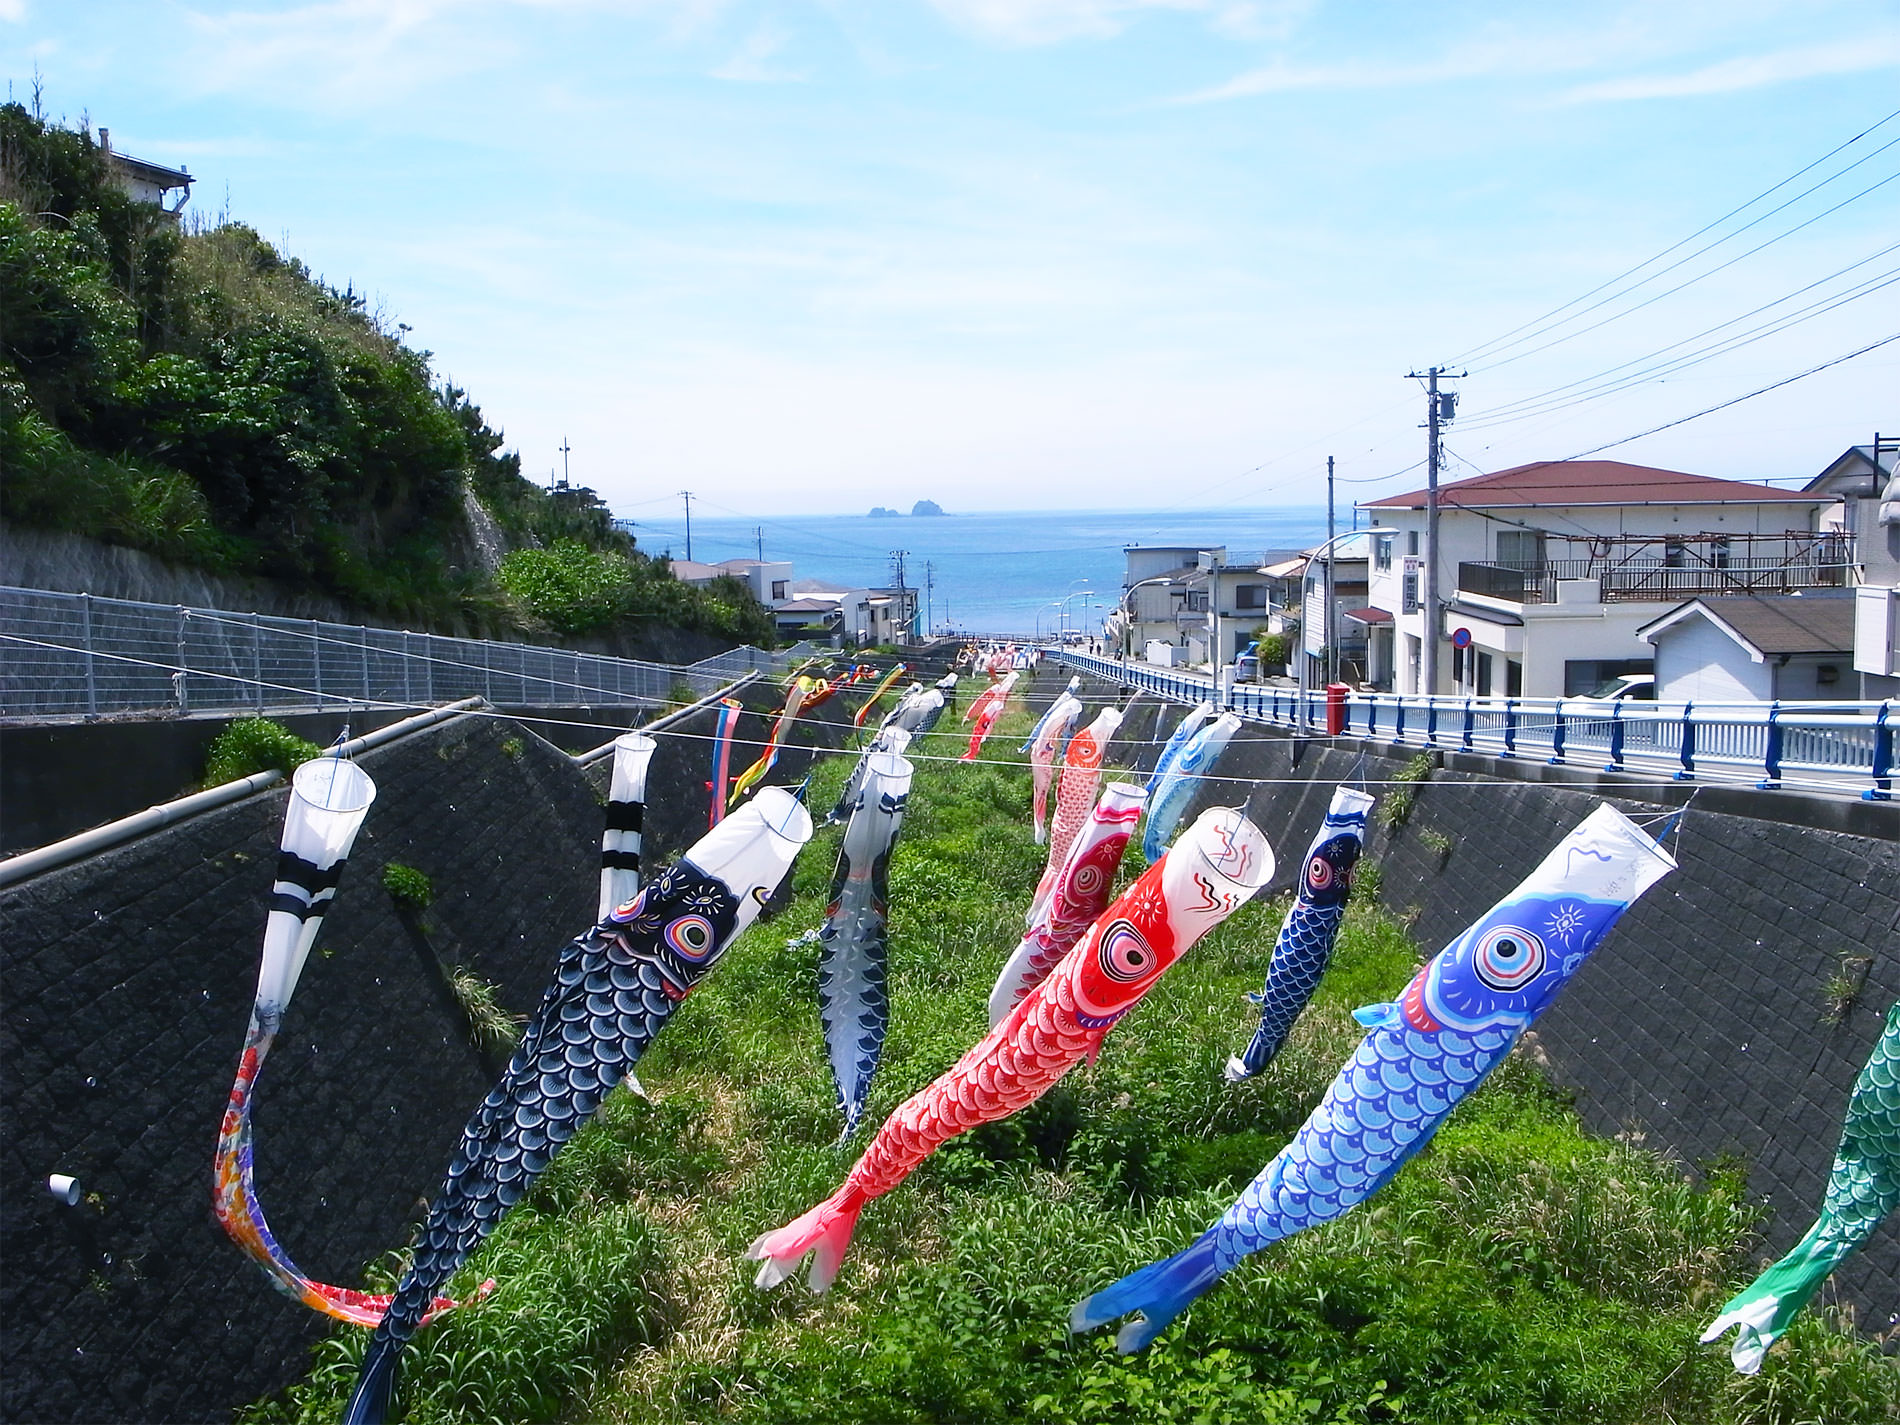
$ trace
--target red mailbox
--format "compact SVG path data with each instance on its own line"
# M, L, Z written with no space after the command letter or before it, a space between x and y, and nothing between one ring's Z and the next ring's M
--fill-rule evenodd
M1346 730L1347 720L1347 699L1350 689L1348 685L1336 682L1326 685L1326 729L1329 736L1338 736Z

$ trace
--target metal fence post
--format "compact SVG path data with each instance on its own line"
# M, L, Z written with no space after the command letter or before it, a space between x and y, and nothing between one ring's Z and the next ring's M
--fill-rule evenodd
M431 648L434 635L424 633L424 645L425 699L432 707L435 702L435 694L433 674L434 658Z
M259 617L255 610L249 614L252 634L252 669L255 700L257 713L261 716L264 710L264 692L261 674L261 629Z
M1625 728L1622 716L1623 704L1619 701L1612 704L1610 739L1610 760L1603 769L1607 771L1623 771L1623 756Z
M406 704L413 705L414 701L412 686L412 660L410 652L410 632L405 628L401 633L400 655L403 678L403 698Z
M187 638L186 624L189 617L188 608L176 605L176 625L174 659L176 670L173 681L179 712L183 713L187 711L189 693L187 689L188 671L186 664Z
M1889 715L1892 705L1891 700L1884 700L1876 716L1874 725L1875 739L1871 763L1871 770L1874 786L1862 793L1863 800L1878 801L1890 800L1892 795L1892 778L1894 755L1894 731Z
M1696 726L1693 716L1693 701L1685 703L1682 720L1682 730L1680 748L1681 769L1674 774L1674 781L1693 780L1695 773L1694 758L1696 750Z
M362 695L366 708L371 696L368 630L366 626L359 625L362 680Z
M1557 700L1554 716L1552 736L1552 754L1548 761L1548 765L1559 766L1564 764L1564 752L1566 728L1563 699Z
M1432 747L1437 745L1438 699L1434 696L1427 696L1426 701L1426 709L1427 713L1425 735L1425 746Z
M1757 784L1758 789L1773 789L1779 787L1783 742L1783 733L1780 723L1781 711L1778 700L1771 704L1767 717L1767 725L1764 754L1765 778Z
M1473 700L1468 697L1465 701L1462 734L1462 746L1465 751L1473 750L1474 707Z
M322 638L318 631L319 625L315 618L309 620L312 660L312 671L313 677L312 690L320 705L323 695L323 686L321 660Z
M491 656L488 643L484 640L481 644L484 676L484 697L492 703L493 699Z
M1507 698L1505 709L1505 727L1502 757L1507 759L1516 757L1517 712L1515 700Z
M89 592L80 594L81 599L87 711L87 716L95 716L97 711L96 660L94 654L92 618L92 597Z

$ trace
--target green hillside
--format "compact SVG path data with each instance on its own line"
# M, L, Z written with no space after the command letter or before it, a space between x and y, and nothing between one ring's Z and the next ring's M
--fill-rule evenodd
M749 934L671 1022L638 1068L651 1102L620 1090L456 1281L458 1295L493 1274L495 1295L421 1333L407 1355L401 1399L409 1421L1267 1422L1812 1422L1859 1425L1898 1418L1900 1377L1874 1346L1811 1311L1753 1379L1733 1374L1724 1348L1697 1345L1698 1329L1749 1272L1753 1241L1738 1175L1717 1173L1704 1189L1639 1145L1592 1138L1522 1053L1510 1059L1379 1196L1339 1221L1276 1246L1230 1275L1141 1357L1115 1357L1110 1331L1072 1338L1064 1326L1073 1301L1186 1242L1217 1215L1302 1123L1362 1033L1350 1009L1395 995L1420 959L1366 870L1332 970L1280 1059L1258 1080L1230 1086L1219 1069L1252 1029L1244 991L1258 986L1286 903L1252 904L1191 952L1112 1033L1102 1055L1021 1114L955 1140L865 1213L836 1286L817 1298L799 1282L758 1293L746 1244L827 1196L886 1115L980 1038L992 979L1017 939L1042 856L1028 836L1028 783L1014 750L1028 719L1009 715L976 765L921 759L891 872L892 1028L863 1130L843 1147L817 1018L815 930L822 920L839 832L824 831L800 858L790 909ZM343 1328L321 1345L307 1380L246 1414L253 1424L336 1419L368 1333ZM814 776L812 804L830 805L847 765L834 758ZM393 1255L374 1274L387 1290L398 1264ZM949 731L930 739L940 755L962 739Z
M434 380L429 354L404 345L402 331L351 287L335 288L240 223L187 227L121 193L92 134L51 123L17 103L0 107L0 515L20 524L69 531L217 572L252 573L330 594L364 610L428 626L455 620L501 634L592 633L652 620L762 643L770 640L771 620L736 580L694 590L611 528L605 507L587 490L550 494L520 477L520 462L465 392ZM497 577L474 556L465 489L485 506L513 547Z

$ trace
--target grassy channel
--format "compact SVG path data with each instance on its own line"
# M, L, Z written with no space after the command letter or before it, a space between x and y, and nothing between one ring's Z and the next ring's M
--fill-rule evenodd
M1696 1345L1697 1330L1754 1266L1753 1216L1733 1175L1699 1187L1641 1145L1591 1138L1521 1052L1499 1069L1385 1191L1342 1220L1277 1245L1235 1271L1141 1357L1116 1358L1110 1331L1070 1338L1065 1315L1076 1298L1181 1245L1210 1221L1301 1124L1361 1034L1349 1011L1401 989L1420 956L1392 916L1363 896L1350 913L1334 966L1278 1061L1256 1081L1229 1086L1219 1068L1252 1028L1243 992L1258 985L1285 902L1252 904L1194 950L1111 1035L1103 1054L1022 1114L957 1139L866 1212L836 1287L814 1299L799 1282L757 1293L745 1245L828 1194L886 1114L977 1040L992 979L1014 942L1041 860L1028 835L1028 778L1014 763L1027 719L1011 713L975 765L922 760L891 874L893 1022L863 1131L842 1148L816 1012L816 944L838 832L823 832L800 860L791 907L750 933L669 1026L638 1069L651 1101L618 1092L455 1283L462 1291L490 1274L501 1282L491 1300L422 1333L409 1350L401 1398L409 1421L825 1421L1670 1422L1855 1425L1900 1418L1900 1369L1835 1321L1810 1311L1753 1380L1732 1374L1723 1348ZM336 1419L368 1334L345 1327L319 1345L306 1379L242 1417L256 1425ZM834 758L814 776L812 804L830 805L846 767ZM929 750L953 756L961 734L943 731ZM1304 828L1269 828L1277 842L1303 842ZM394 1254L371 1275L393 1281Z

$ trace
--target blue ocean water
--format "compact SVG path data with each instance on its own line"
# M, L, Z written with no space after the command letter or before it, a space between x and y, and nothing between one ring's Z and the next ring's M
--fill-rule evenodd
M1178 511L1068 511L946 514L940 517L785 516L768 519L693 518L692 557L705 562L759 556L793 562L797 578L813 577L849 587L882 586L892 583L892 551L905 550L906 584L930 587L922 605L931 629L1026 633L1057 627L1066 615L1072 626L1096 629L1120 596L1126 544L1224 546L1235 556L1306 546L1325 538L1324 506L1221 510L1199 516ZM641 549L683 557L687 547L678 517L635 527ZM1350 511L1340 510L1339 529L1350 527Z

